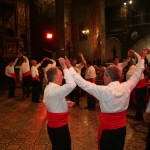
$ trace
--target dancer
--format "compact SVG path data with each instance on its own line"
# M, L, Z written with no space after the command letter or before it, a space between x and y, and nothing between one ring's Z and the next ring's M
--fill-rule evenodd
M31 80L30 67L28 58L22 54L19 54L22 56L21 61L20 72L19 70L20 81L22 86L23 98L28 97L29 97L31 82Z
M90 94L94 96L99 100L101 109L100 116L99 141L98 139L99 149L104 150L116 150L118 149L123 150L125 141L126 133L126 111L128 107L129 103L130 94L131 92L138 82L144 69L144 58L146 57L147 53L147 48L145 51L145 48L142 52L142 57L140 62L138 62L138 66L137 66L136 70L129 80L123 83L119 82L121 76L120 71L117 67L113 66L108 67L105 71L104 76L104 84L107 86L102 86L89 82L85 80L78 74L76 72L73 68L70 62L67 58L65 62L74 80L79 86ZM132 51L129 51L128 55L131 55Z
M41 91L40 90L40 86L41 88L40 83L39 73L38 69L44 61L45 59L46 61L46 56L41 62L37 64L37 61L35 60L31 60L31 66L32 64L31 70L32 84L32 102L37 103L41 103L40 99L39 101Z
M71 58L71 63L74 68L75 69L77 73L81 74L81 72L82 68L86 65L86 61L82 53L79 53L79 55L81 62L79 63L77 63L77 60L73 58L72 60ZM74 103L75 101L75 106L79 107L80 105L80 100L81 88L77 86L70 94L69 97Z
M16 74L14 68L18 60L19 54L18 57L14 60L16 61L10 60L9 61L9 62L5 69L5 74L7 77L8 78L9 90L8 98L10 98L14 97L16 84Z
M144 150L150 150L150 99L149 102L148 102L146 110L143 115L144 120L149 126L147 135L146 144L146 149Z
M47 124L48 134L50 139L52 143L52 150L71 150L71 142L70 133L68 127L68 110L67 103L71 106L75 103L68 101L66 101L65 97L74 89L76 85L71 76L63 60L63 58L61 58L60 57L59 62L62 68L64 75L63 77L62 71L59 68L55 67L50 68L47 72L47 76L49 83L46 87L44 91L44 101L47 110L48 120L48 126ZM67 84L62 85L63 78L65 79L66 83Z
M144 77L144 73L143 72L138 83L135 88L133 92L135 92L135 101L136 105L135 103L136 109L135 120L138 121L143 121L143 117L144 101L145 97L146 99L147 93L147 84ZM132 64L126 74L126 79L127 81L134 72L135 72L137 65L135 65L132 63L132 59L130 63ZM134 52L134 56L135 55L137 58L139 62L141 60L141 56L133 50L130 50Z

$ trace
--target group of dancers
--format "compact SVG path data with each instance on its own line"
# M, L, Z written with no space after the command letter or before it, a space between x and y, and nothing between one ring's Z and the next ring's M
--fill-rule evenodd
M100 127L98 133L98 148L102 150L123 150L124 148L126 133L126 111L129 105L130 97L131 92L135 89L136 94L136 110L135 119L139 121L143 120L143 116L142 101L145 96L146 91L146 83L144 79L143 71L145 67L144 60L149 50L150 49L143 49L141 56L133 50L128 50L128 57L125 63L119 63L118 57L114 57L114 63L108 67L105 68L103 76L104 85L96 85L96 73L94 68L91 63L85 60L82 53L79 54L81 61L78 65L75 59L62 58L62 57L58 59L61 68L56 66L56 62L50 58L46 57L39 63L35 60L31 60L31 68L27 57L20 53L18 54L18 58L15 59L15 61L10 61L8 65L5 70L5 73L8 78L9 84L9 97L13 97L16 77L14 68L19 58L21 61L22 59L19 72L19 78L22 84L23 91L23 95L28 97L29 93L28 84L30 79L32 82L32 101L39 104L40 88L40 80L38 68L42 65L43 62L47 60L51 61L51 62L44 71L44 77L46 81L46 85L43 96L43 101L47 110L48 121L47 126L48 134L52 144L52 150L71 150L71 139L68 124L68 106L72 106L75 104L71 101L66 100L66 96L67 96L72 92L79 93L80 89L82 89L88 93L87 98L87 104L86 109L95 109L95 99L99 100L100 112L99 116L100 120ZM128 65L128 63L132 61L131 56L134 55L137 57L138 63L136 64L132 64L127 73L126 74L126 81L122 83L123 68ZM87 67L84 79L81 75L81 69L85 66ZM77 94L73 94L72 99L74 95L76 99L76 105L80 105L79 101L79 97Z
M64 73L58 68L52 68L47 71L47 76L49 83L46 87L44 93L44 102L47 110L48 120L47 128L50 139L52 143L52 150L71 150L71 141L70 134L68 126L68 106L74 105L70 101L66 101L65 97L78 85L81 88L96 98L99 102L100 110L101 110L99 115L100 121L100 125L98 133L98 146L99 150L123 150L124 148L126 133L126 112L128 108L130 99L130 95L134 88L137 88L137 92L142 92L145 87L145 83L143 80L143 71L145 67L144 60L149 50L150 49L143 49L141 56L133 50L128 50L128 57L127 62L129 62L133 54L138 57L138 62L134 69L132 67L132 72L128 73L128 78L126 82L121 82L122 76L122 70L118 68L124 64L112 65L106 68L104 74L104 85L97 85L86 80L82 78L80 74L76 71L70 61L67 57L63 58L59 58L59 62ZM141 116L141 110L138 103L135 118L139 121L143 119L143 116ZM149 148L149 140L147 140L147 145L146 150L150 149ZM65 79L66 83L62 85L63 78ZM149 111L148 107L146 113L150 113ZM119 62L116 60L116 64Z

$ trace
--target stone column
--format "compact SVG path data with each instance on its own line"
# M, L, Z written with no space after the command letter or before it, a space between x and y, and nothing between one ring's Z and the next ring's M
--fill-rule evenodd
M99 28L100 38L100 54L101 62L104 63L105 61L105 39L106 41L105 37L106 39L105 32L105 0L99 0L99 5L100 9L99 7L100 11L99 10L100 14L100 24Z

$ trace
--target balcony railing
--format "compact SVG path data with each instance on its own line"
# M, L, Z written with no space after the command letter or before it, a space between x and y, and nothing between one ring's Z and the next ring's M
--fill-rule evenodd
M142 14L134 15L135 16L128 15L128 16L123 18L123 17L114 18L110 19L112 18L106 18L106 31L108 32L113 30L114 31L120 31L124 29L125 29L130 26L141 25L150 24L150 13L144 13L146 14Z

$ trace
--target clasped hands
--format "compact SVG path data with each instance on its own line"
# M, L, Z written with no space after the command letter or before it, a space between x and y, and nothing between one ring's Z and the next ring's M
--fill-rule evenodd
M141 57L144 58L145 58L147 54L150 50L150 49L146 48L143 48L141 53ZM135 50L131 49L128 51L128 58L130 58L133 53L134 55Z
M72 66L69 59L68 59L66 55L63 59L63 57L60 57L58 60L60 64L63 69L72 67Z

